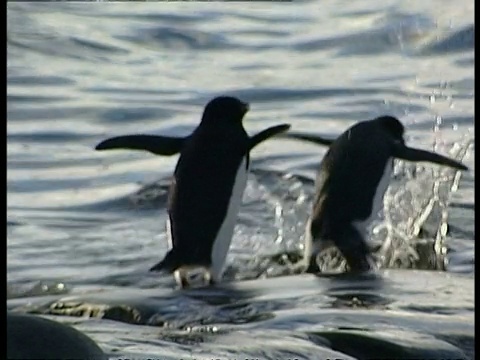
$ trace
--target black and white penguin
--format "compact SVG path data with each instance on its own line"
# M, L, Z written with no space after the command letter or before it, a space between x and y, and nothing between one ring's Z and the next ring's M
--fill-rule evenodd
M168 207L169 219L167 225L169 236L170 249L162 260L151 268L150 271L165 271L174 274L178 284L183 287L188 286L188 270L195 268L203 268L205 280L210 283L215 283L221 280L227 254L232 238L247 179L250 164L249 153L254 147L267 139L289 129L289 123L270 127L251 137L245 131L242 121L249 108L248 104L233 97L222 96L213 99L206 105L199 125L192 134L184 138L149 135L129 135L107 139L96 146L96 150L115 149L129 149L146 150L156 154L169 155L180 153L169 192L169 202Z
M371 120L360 122L351 127L334 140L328 139L306 134L287 133L281 136L330 146L320 165L316 181L316 189L312 212L307 222L304 257L306 262L307 272L314 272L318 270L316 258L328 242L333 242L343 255L351 271L366 271L372 268L371 251L366 241L368 227L383 207L383 198L392 177L394 158L417 162L425 161L454 168L460 170L469 170L465 165L457 161L435 153L406 146L404 139L404 126L396 117L383 116Z

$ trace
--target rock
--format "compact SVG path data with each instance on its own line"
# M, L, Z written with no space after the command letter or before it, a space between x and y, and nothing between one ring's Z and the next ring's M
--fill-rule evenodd
M25 360L32 359L72 359L107 360L108 358L96 343L89 337L70 326L38 316L7 312L7 359L21 359Z

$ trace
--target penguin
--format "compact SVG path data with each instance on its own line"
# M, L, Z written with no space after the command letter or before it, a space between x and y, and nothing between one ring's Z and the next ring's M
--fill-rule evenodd
M383 199L393 173L395 158L415 162L428 162L453 168L457 170L468 170L468 167L460 162L432 152L409 147L405 144L404 137L405 128L397 118L390 116L382 116L374 119L359 122L348 129L335 139L329 139L306 134L297 134L290 132L281 136L311 142L321 145L330 146L320 165L315 184L315 194L311 213L306 225L304 257L306 272L318 272L317 256L329 242L333 243L343 255L351 272L362 272L371 270L373 266L371 251L366 240L368 227L383 207Z
M249 104L234 97L221 96L213 99L205 106L200 124L189 136L183 138L148 135L129 135L112 138L103 141L96 146L96 150L117 149L127 149L144 150L160 155L172 155L180 152L169 191L167 231L169 238L170 249L161 261L154 265L150 270L173 273L179 287L189 287L188 271L192 269L203 269L204 279L208 284L215 284L221 281L227 254L232 239L237 217L246 185L250 162L249 152L260 143L291 128L289 124L283 124L267 128L250 138L242 124L243 118L249 110Z

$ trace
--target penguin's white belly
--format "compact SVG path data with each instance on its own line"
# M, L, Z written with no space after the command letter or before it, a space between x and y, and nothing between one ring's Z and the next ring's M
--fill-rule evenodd
M393 171L393 158L390 158L387 162L385 166L383 174L380 180L376 189L372 203L372 209L370 215L365 219L360 221L356 221L352 224L360 233L366 239L367 230L372 221L378 217L379 213L383 208L383 201L384 195L390 183Z
M211 271L211 275L214 281L220 281L223 271L228 251L232 240L233 234L237 219L239 210L242 202L244 191L247 183L248 171L246 164L247 158L244 157L237 172L225 218L218 232L213 244L211 260L212 260Z

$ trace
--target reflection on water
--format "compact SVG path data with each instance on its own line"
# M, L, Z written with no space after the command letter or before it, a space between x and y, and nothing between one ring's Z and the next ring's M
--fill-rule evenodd
M81 321L85 327L105 341L113 330L118 335L129 324L127 339L145 347L143 354L154 354L160 345L174 346L180 357L188 350L200 355L201 350L183 346L200 346L204 351L215 352L224 343L225 337L236 336L238 344L228 348L232 355L241 356L262 350L267 358L293 351L301 358L306 358L314 350L323 356L329 348L358 358L366 348L358 343L370 344L367 349L381 347L384 354L390 354L395 358L404 352L420 358L440 358L444 357L466 358L457 348L473 354L473 285L468 278L441 273L410 270L392 270L385 272L352 276L347 274L314 275L298 275L251 281L239 281L215 286L173 291L165 289L141 289L110 287L76 289L78 293L54 298L14 299L8 302L9 309L39 314L62 315L59 319L85 319L91 317L103 319L101 323ZM450 290L457 287L463 290L454 294ZM112 321L117 324L114 329L108 327ZM107 341L111 346L117 344Z

